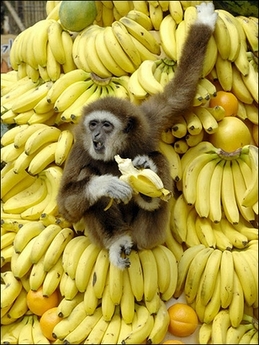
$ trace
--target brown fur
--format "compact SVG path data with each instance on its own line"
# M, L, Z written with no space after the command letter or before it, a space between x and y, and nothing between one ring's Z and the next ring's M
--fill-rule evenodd
M91 139L86 142L86 129L83 123L89 114L97 110L106 110L115 115L123 125L123 130L119 135L119 140L122 148L115 152L124 158L133 158L137 155L147 154L156 165L158 174L164 182L165 187L173 191L173 185L166 160L158 151L158 141L161 135L161 131L172 126L177 116L183 114L191 105L196 92L197 83L201 75L202 66L208 41L212 33L212 29L207 25L199 23L192 26L173 80L166 86L163 93L152 96L141 105L137 106L127 101L110 97L98 100L84 108L81 121L77 127L75 133L76 142L66 163L58 197L58 202L60 213L71 222L75 222L84 217L91 238L99 245L108 248L117 239L124 234L129 234L138 248L151 248L164 242L166 225L169 214L168 202L160 201L160 207L152 211L143 210L135 201L134 196L127 205L114 203L109 210L104 211L110 199L104 196L91 206L86 195L87 186L92 177L108 174L120 176L117 164L114 160L106 162L93 159L89 154L87 148L91 143Z

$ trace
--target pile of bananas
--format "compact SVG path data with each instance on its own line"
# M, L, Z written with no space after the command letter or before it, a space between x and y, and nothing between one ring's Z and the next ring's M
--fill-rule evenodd
M1 299L2 316L1 321L4 325L16 321L27 313L28 309L26 298L27 293L30 289L35 290L42 286L44 295L49 297L58 287L63 298L58 307L59 316L64 319L53 329L56 338L72 343L78 343L85 339L92 343L93 334L98 335L100 341L109 324L114 324L116 319L116 332L112 332L116 343L122 323L125 323L124 339L125 343L135 343L142 342L148 337L152 343L161 342L168 328L169 316L166 310L165 302L171 298L175 290L177 282L177 263L174 255L166 246L161 245L152 250L132 251L130 255L131 267L123 271L110 264L107 250L96 247L88 238L86 233L75 235L75 231L70 228L55 224L44 226L44 222L28 222L22 226L13 239L13 251L10 258L11 270L2 274L4 292ZM100 318L105 326L101 334L99 325L94 326ZM80 233L80 228L75 223L75 229ZM94 331L90 334L92 327Z
M199 334L199 344L207 344L211 343L216 344L254 344L258 343L258 321L254 320L250 315L245 315L242 322L239 326L235 327L231 325L230 316L230 312L226 309L222 309L216 316L212 322L207 324L203 323L200 329Z
M201 1L96 1L98 15L93 25L75 34L64 30L59 21L59 7L62 1L46 1L46 18L20 33L13 44L10 57L13 71L1 75L1 121L10 128L1 138L1 193L1 343L51 343L42 335L38 317L28 310L26 295L30 289L35 290L42 286L46 297L58 288L62 297L58 307L58 315L64 319L54 328L56 343L159 343L163 341L169 324L166 302L183 294L188 302L197 312L201 325L198 333L199 343L258 343L258 326L253 318L258 314L258 150L254 145L247 146L228 156L208 141L209 135L217 131L218 123L226 116L223 107L210 108L209 102L216 94L215 80L224 91L230 91L237 97L239 104L237 116L250 126L258 126L258 18L237 16L219 9L216 29L209 43L202 75L190 111L175 120L174 126L162 133L159 148L169 161L171 178L176 182L178 197L167 200L172 212L166 228L167 236L164 244L151 250L134 251L130 254L131 266L122 272L110 264L107 251L92 245L82 222L71 224L58 214L56 199L64 164L73 144L73 125L80 120L82 106L101 97L112 96L124 98L138 105L148 97L163 90L164 86L173 78L186 35L197 14L194 6ZM132 184L135 192L148 193L167 199L170 195L164 188L159 177L148 170L137 174L129 161L116 157L122 173L121 178Z
M221 309L228 309L230 318L230 322L233 327L238 327L243 319L244 314L246 313L243 301L244 300L247 308L258 308L257 277L258 264L257 260L258 250L257 248L258 240L252 240L241 250L236 249L230 250L224 250L216 249L200 244L194 245L185 250L179 262L178 281L174 297L178 298L183 291L185 295L187 302L194 307L198 315L200 321L207 324L213 321L215 317Z

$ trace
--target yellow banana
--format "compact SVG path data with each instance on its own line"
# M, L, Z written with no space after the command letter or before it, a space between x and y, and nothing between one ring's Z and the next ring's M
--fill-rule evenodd
M57 289L59 285L64 269L63 271L61 256L54 265L50 268L45 277L42 286L42 290L43 296L48 297L54 293Z
M155 30L159 31L161 23L163 19L163 10L159 3L159 5L155 7L152 3L149 2L149 11L150 17L154 30Z
M133 40L132 42L131 36L128 32L124 25L119 21L114 21L112 24L112 28L115 35L119 43L132 62L137 69L141 63L141 58L139 53L135 46Z
M93 287L95 294L96 298L101 298L104 288L105 285L108 272L110 263L108 253L106 249L102 249L99 253L97 258L96 261L94 269L94 280Z
M115 61L113 57L110 53L105 43L104 36L104 31L101 30L101 31L97 33L95 41L95 47L99 57L102 61L105 67L115 76L121 76L126 74L126 73L122 67Z
M221 19L223 20L229 32L231 38L230 43L230 53L228 57L228 60L232 62L236 59L239 53L240 48L241 44L241 39L239 35L239 32L235 24L235 18L230 12L220 9L216 10L216 11Z
M222 182L221 191L221 197L223 209L226 216L226 217L230 223L238 223L239 221L239 212L237 204L237 202L234 189L233 176L230 161L226 161L226 162L223 168Z
M55 237L62 229L61 227L56 224L53 224L48 226L36 237L35 236L35 241L32 247L30 254L30 259L32 263L36 264L45 253L50 244Z
M122 17L120 20L126 27L129 33L142 43L145 47L153 53L159 55L160 53L160 48L159 44L151 33L142 26L133 20L127 17Z
M212 296L214 287L216 282L219 269L221 260L222 253L219 249L214 249L214 250L209 257L206 264L204 271L204 279L202 279L201 286L201 291L200 295L202 303L205 305L208 303Z
M27 155L31 155L39 149L43 147L43 145L49 144L57 141L59 136L61 132L60 129L57 128L53 126L52 127L45 125L44 127L37 130L28 138L25 144L24 149L24 150Z
M128 270L124 270L123 273L123 289L121 298L120 305L121 316L125 323L129 324L132 323L134 317L135 309L134 311L135 303L135 297L133 293L130 281L129 274Z
M13 242L14 249L16 253L20 253L32 238L36 237L45 227L44 226L41 222L37 221L35 222L29 222L25 224L24 225L19 231L16 235L16 236Z
M50 79L50 80L54 82L60 78L61 72L61 67L60 63L56 60L54 56L50 46L49 42L48 40L46 49L47 51L47 58L46 67L46 71Z
M204 166L201 170L197 179L197 191L195 204L195 208L200 217L208 217L210 212L210 203L209 205L208 201L210 198L211 191L210 189L211 179L214 172L215 168L220 161L222 159L218 158L211 161L210 161L206 164ZM219 184L217 188L220 188Z
M184 14L183 8L181 2L182 1L169 1L169 11L173 19L175 20L176 24L179 24L183 19L183 12Z
M196 114L191 110L190 110L183 115L185 119L187 126L187 128L188 132L192 135L197 135L201 133L203 128L200 120Z
M43 283L46 276L47 272L44 271L43 260L44 262L44 254L37 263L32 265L29 278L29 286L31 290L36 291L41 287Z
M34 156L29 165L27 170L29 174L34 175L36 175L43 171L48 165L55 161L55 153L57 146L57 142L54 142L47 145L43 148Z
M53 83L54 82L50 81L35 87L37 88L28 91L24 94L19 97L18 98L14 103L12 107L12 111L19 113L25 112L34 108L34 107L40 100L46 96L48 91L51 87Z
M50 48L55 59L60 65L64 64L66 62L66 58L65 51L68 48L63 46L62 35L63 28L62 27L60 23L54 20L48 28L48 40Z
M214 33L213 33L217 46L220 56L221 54L222 59L228 59L230 54L230 42L231 38L230 33L223 19L219 16L218 15L217 20L215 26Z
M86 288L88 282L90 278L91 272L96 259L100 250L101 249L95 246L95 245L91 243L86 248L81 255L76 269L75 278L76 285L78 289L80 292L84 292Z
M70 240L74 237L74 233L72 229L68 228L63 228L55 237L52 241L50 245L45 253L44 260L44 270L48 272L56 263L60 258L64 250L64 249Z
M110 295L112 302L116 305L118 305L120 302L122 296L123 286L123 270L116 266L111 263L109 267L109 274L108 272L109 278L109 287Z
M36 241L36 237L34 237L28 242L24 248L21 253L14 253L11 260L11 268L15 277L17 278L21 278L25 276L29 271L33 265L30 259L30 255L32 248Z
M129 18L130 18L135 21L141 25L147 30L149 31L152 30L153 27L149 14L146 13L142 11L136 9L132 9L134 10L129 11L126 16Z
M60 76L60 77L52 86L48 92L46 96L48 102L54 104L57 99L64 90L70 85L78 81L85 81L89 79L90 79L90 73L85 71L81 69L76 69L74 70L69 72Z
M28 208L40 202L45 198L47 194L47 190L46 185L44 180L40 178L37 178L30 186L15 195L7 200L4 205L2 209L6 212L13 213L20 213L24 211Z
M37 23L33 25L33 29L37 32L37 35L34 35L33 43L32 45L34 57L37 64L46 67L47 63L47 51L48 33L48 29L51 24L52 24L53 20L51 19L44 19L37 22Z
M80 323L73 329L68 333L64 339L64 341L65 341L69 343L80 343L86 340L89 335L91 332L96 326L98 322L101 318L102 317L101 312L101 308L97 308L94 314L93 315L89 315L82 319Z
M232 300L234 292L234 263L232 255L230 251L226 250L225 249L222 253L220 268L220 285L221 293L220 297L221 303L222 308L228 308Z
M54 104L54 110L57 112L62 112L66 110L73 103L87 90L90 85L92 85L92 80L88 80L84 81L80 80L75 82L76 83L71 84L59 95Z
M230 60L225 60L218 54L215 66L219 82L222 87L224 91L231 91L233 83L233 79L232 64Z
M107 323L108 322L109 322L114 314L116 307L111 298L110 290L109 285L109 279L107 279L106 284L104 288L102 299L102 303L101 308L102 306L102 312L103 316Z
M78 292L75 297L71 300L66 300L68 299L63 298L59 304L58 307L57 313L59 317L65 318L69 316L72 311L75 307L77 305L81 302L82 302L84 298L84 294L79 292Z
M129 334L123 341L122 339L122 343L127 344L131 344L142 343L148 336L153 328L154 324L154 320L153 316L149 314L149 312L146 308L145 306L136 304L136 324L135 326Z
M15 135L13 143L15 148L19 148L24 146L26 142L33 133L37 130L41 128L45 128L46 125L41 123L40 124L36 124L30 125L26 127L21 128L21 131Z
M106 47L109 51L110 54L115 61L121 69L125 71L127 73L133 73L136 69L133 64L119 44L117 40L111 27L109 27L109 26L105 28L104 35L104 39L106 46Z
M138 302L142 300L144 292L144 282L143 273L138 252L134 250L133 249L129 255L129 259L131 263L130 267L128 269L129 276L131 288L136 300Z
M56 148L55 153L55 163L60 166L61 165L64 163L70 151L74 141L74 137L72 132L69 129L61 131L60 135L58 139Z
M22 285L20 281L16 279L13 272L11 271L5 271L1 276L3 280L4 284L4 288L2 289L1 290L1 309L5 308L12 305L13 302L15 301L22 289Z
M156 261L153 252L150 250L141 250L140 252L139 250L139 255L142 267L144 280L144 299L148 301L150 301L154 296L157 290L158 274Z

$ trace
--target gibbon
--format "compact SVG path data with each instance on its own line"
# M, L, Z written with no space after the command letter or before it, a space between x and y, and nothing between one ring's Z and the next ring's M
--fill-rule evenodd
M122 269L131 265L128 256L132 249L149 249L165 241L167 223L169 215L169 204L159 198L150 198L142 194L134 195L132 188L126 183L120 180L120 172L113 156L118 154L123 158L131 158L136 168L149 168L153 170L160 176L166 189L173 191L174 187L169 171L167 160L158 150L158 145L162 130L172 127L177 116L185 113L192 104L195 95L198 82L201 75L207 44L214 30L217 15L212 3L203 3L197 7L198 14L196 22L190 28L174 77L165 87L163 92L151 96L140 105L136 105L127 100L111 97L102 98L83 107L82 114L80 121L75 127L75 142L65 165L57 200L60 213L69 221L73 223L83 218L90 238L95 244L108 250L110 262ZM115 200L112 205L107 211L105 209L111 198Z

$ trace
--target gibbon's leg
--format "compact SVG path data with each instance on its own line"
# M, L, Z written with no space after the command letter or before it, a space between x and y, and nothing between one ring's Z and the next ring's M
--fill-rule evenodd
M164 201L159 198L150 198L139 194L133 197L135 203L138 205L134 213L135 214L130 223L133 232L132 236L134 244L140 249L149 249L159 244L164 243L166 235L166 225L170 216L170 211L168 202ZM135 165L142 164L145 168L150 168L157 173L162 180L165 188L172 192L172 197L174 197L174 184L171 177L168 162L162 154L158 152L153 152L146 156L144 155L135 157L133 161Z
M166 225L168 221L170 214L169 203L160 200L161 207L151 212L143 209L139 209L137 215L130 225L133 231L132 236L133 241L137 246L138 249L150 249L156 246L165 242L166 236Z
M105 247L109 252L109 258L111 263L122 269L130 265L129 259L126 256L130 254L133 243L131 235L132 234L132 230L124 220L128 216L121 211L122 206L114 201L112 205L108 210L104 211L109 201L107 197L105 200L100 201L93 207L92 207L85 213L84 218L87 231L92 242L101 247ZM127 205L123 207L127 207Z

